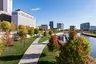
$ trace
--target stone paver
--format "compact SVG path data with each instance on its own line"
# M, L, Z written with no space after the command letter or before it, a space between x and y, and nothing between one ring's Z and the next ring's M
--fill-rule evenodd
M24 55L18 64L37 64L37 63L42 52L44 48L48 42L48 41L43 42L43 44L39 44L38 42L41 37L38 38L33 42L25 53ZM57 33L59 34L55 34L57 35L64 34L62 33Z

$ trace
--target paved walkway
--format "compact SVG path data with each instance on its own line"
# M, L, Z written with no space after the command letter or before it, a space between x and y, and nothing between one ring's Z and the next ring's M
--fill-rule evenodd
M38 42L41 37L38 38L33 42L25 53L24 55L18 64L37 64L37 63L42 52L44 48L48 42L48 41L43 42L43 44L39 44ZM59 35L64 33L58 33L55 35Z
M42 42L45 44L38 44L38 42L41 37L40 37L36 39L28 49L25 53L21 60L20 60L19 64L37 64L37 63L42 52L44 48L48 42L49 41Z

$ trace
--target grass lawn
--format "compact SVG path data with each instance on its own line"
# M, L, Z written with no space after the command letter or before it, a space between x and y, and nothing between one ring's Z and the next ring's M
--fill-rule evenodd
M56 61L55 56L58 56L56 55L60 52L59 51L55 52L52 52L48 51L48 47L46 46L41 55L39 59L39 60L38 64L56 64Z
M41 43L49 39L49 37L48 36L44 36L37 42L40 43Z
M32 45L32 43L36 38L35 36L34 38L26 39L26 43L24 48L23 43L20 43L20 41L14 41L13 44L15 46L10 46L7 48L5 48L5 49L0 57L0 64L18 64L18 63L22 57L24 53L30 45L31 43Z

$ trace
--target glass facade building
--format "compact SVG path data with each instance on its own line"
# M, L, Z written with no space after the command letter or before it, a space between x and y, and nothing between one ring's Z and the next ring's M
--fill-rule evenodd
M82 23L80 26L80 30L87 31L91 30L90 29L90 23Z

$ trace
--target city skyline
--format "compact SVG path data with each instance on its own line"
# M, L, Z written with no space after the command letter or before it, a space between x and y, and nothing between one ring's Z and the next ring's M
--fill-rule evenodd
M53 20L54 22L54 27L56 27L56 25L58 22L63 23L64 23L64 28L69 28L71 24L72 25L74 25L77 27L75 28L80 28L80 24L82 23L89 22L93 25L96 25L96 17L95 19L96 15L96 0L77 0L79 1L75 0L41 0L43 1L37 0L30 0L32 1L26 0L28 1L22 0L13 0L13 10L20 9L24 10L29 13L36 17L37 21L37 25L45 24L49 24L49 21ZM22 1L22 5L21 3Z

